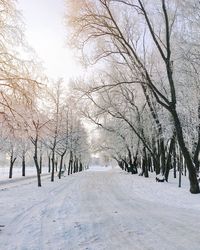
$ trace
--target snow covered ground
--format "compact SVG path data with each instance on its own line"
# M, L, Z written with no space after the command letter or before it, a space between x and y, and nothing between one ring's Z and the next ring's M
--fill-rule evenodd
M34 182L24 185L19 181L18 186L4 189L0 191L0 225L5 225L5 227L1 227L0 238L0 249L3 250L147 250L169 250L200 250L200 240L199 230L200 226L200 195L193 195L188 192L188 181L184 181L184 188L177 188L177 181L172 180L168 183L155 183L155 176L147 179L143 177L135 176L125 173L118 169L93 167L84 172L65 177L60 180L56 178L55 183L51 183L48 178L43 180L43 187L37 188Z
M7 180L9 175L9 167L0 167L0 181L3 180ZM20 178L22 177L22 168L17 166L14 166L13 171L13 179ZM31 166L33 167L26 167L26 176L35 176L36 174L36 170L35 166ZM47 173L48 172L48 168L44 167L42 172L45 173Z
M13 170L13 176L10 180L8 177L9 173L9 168L7 167L0 167L0 190L16 187L22 185L26 185L31 183L31 182L35 183L36 186L37 184L36 170L35 167L26 167L26 176L22 177L22 172L21 167L15 167ZM47 178L50 179L50 175L47 168L44 168L41 175L42 180Z
M86 171L108 171L112 169L112 166L103 166L93 165L95 166L90 166L88 170Z

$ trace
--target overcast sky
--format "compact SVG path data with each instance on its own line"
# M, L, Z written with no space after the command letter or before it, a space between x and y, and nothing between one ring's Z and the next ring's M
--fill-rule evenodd
M48 76L52 78L56 79L63 76L66 82L72 77L78 74L79 70L79 65L75 60L73 56L73 52L68 48L66 44L67 38L67 33L66 28L64 25L64 14L66 10L64 4L64 0L18 0L18 7L22 12L26 26L26 36L30 46L34 48L39 57L44 61L44 67L46 68Z

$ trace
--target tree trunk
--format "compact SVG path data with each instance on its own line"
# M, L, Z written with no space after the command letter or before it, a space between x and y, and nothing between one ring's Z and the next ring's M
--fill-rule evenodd
M73 166L73 173L76 173L76 157L75 155Z
M122 160L118 160L118 164L121 169L124 170L124 164Z
M136 175L138 172L137 165L138 155L139 154L136 154L133 161L133 167Z
M149 177L148 170L148 163L146 149L145 147L143 148L144 152L144 177L147 178Z
M152 146L154 154L154 156L152 156L153 160L154 171L156 172L156 175L160 174L160 167L159 160L157 156L157 151L155 138L153 138L152 141Z
M51 171L51 158L52 157L48 156L48 173L52 172Z
M124 170L128 172L129 172L129 167L127 162L125 161L127 160L122 159L122 160L124 163Z
M13 158L13 153L11 153L10 160L10 165L9 174L9 178L12 178L13 173L13 169L14 163L16 159L16 157Z
M68 169L68 175L72 174L72 170L73 160L73 155L72 151L70 151L70 155Z
M35 150L33 159L34 159L36 169L37 173L38 188L39 187L41 187L41 179L40 170L38 162L38 152L37 154L38 150L37 146L38 142L38 135L37 135L35 140L34 143Z
M68 175L70 175L71 171L71 161L69 161L68 170Z
M39 166L40 170L40 175L42 172L42 154L40 154L40 162Z
M197 172L199 172L200 165L199 161L200 147L200 127L199 129L199 136L196 148L194 155L194 162L196 169Z
M58 169L58 160L56 155L55 166L55 170L57 173Z
M22 158L22 176L25 176L25 166L26 168L25 159L25 153L23 153Z
M165 147L164 140L162 137L160 140L160 152L161 166L162 172L164 175L165 169Z
M83 171L82 161L81 163L80 161L79 166L79 172Z
M71 173L69 174L73 174L73 169L74 165L73 162L73 158L71 161Z
M187 167L185 163L185 159L183 157L183 161L184 173L185 177L187 174Z
M198 110L198 117L199 121L198 132L198 140L196 144L196 149L194 155L194 162L196 169L197 172L199 172L200 163L199 162L200 146L200 103L199 101Z
M181 187L181 183L182 173L182 164L180 162L179 169L179 183L178 187ZM181 160L180 159L180 161L181 161Z
M160 174L160 169L161 167L162 173L164 173L165 165L165 147L164 142L162 125L160 122L157 111L151 99L146 85L142 84L141 87L142 85L143 92L145 97L153 119L156 125L157 131L159 132L157 132L159 140L157 140L158 142L158 151L157 158L160 158L156 160L155 158L154 162L155 166L156 174ZM153 147L154 155L151 155L156 158L156 153L155 155L156 150L154 145L156 144L154 143L153 142ZM161 166L160 164L161 161Z
M55 165L54 159L54 155L53 153L51 160L51 180L53 183L54 179Z
M63 159L64 155L61 155L60 164L59 169L59 173L58 176L60 180L61 178L62 169L63 163Z
M169 174L172 164L172 154L175 143L175 132L173 135L170 143L168 155L166 165L164 176L165 176L165 180L168 181Z
M52 166L51 177L51 182L54 182L54 178L55 166L55 153L53 149L52 154L52 160L51 158L52 162Z
M58 176L60 180L61 178L61 176L63 164L63 159L65 155L66 151L66 149L62 154L61 156L59 169L59 173Z
M173 149L173 164L174 174L174 178L176 178L176 174L177 168L176 169L177 164L176 153L176 144Z
M37 173L38 187L41 187L41 181L40 168L38 162L37 155L34 155L34 158L33 156L35 164Z
M76 172L78 172L78 169L79 161L77 157L76 164Z
M183 133L179 118L178 119L178 115L175 109L171 111L173 117L176 130L177 138L180 147L186 162L189 175L190 187L190 192L194 194L200 193L199 184L197 179L196 170L193 164L192 159L186 146L185 143L183 136Z
M130 150L127 146L129 160L130 170L131 173L134 174L134 168L132 160L132 155Z

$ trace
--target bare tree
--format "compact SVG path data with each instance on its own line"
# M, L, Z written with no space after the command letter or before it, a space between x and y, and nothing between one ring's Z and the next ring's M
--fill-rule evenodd
M179 48L174 46L174 35L176 31L177 23L176 9L178 2L174 5L166 4L166 0L158 1L155 3L145 3L141 0L136 1L104 0L88 1L81 3L81 10L74 13L71 19L71 24L75 27L74 38L78 41L78 45L82 45L83 50L94 63L100 60L113 60L118 62L118 64L126 64L132 76L132 84L139 83L143 90L144 94L147 89L154 100L162 107L169 112L173 120L178 142L186 162L189 174L190 188L190 193L198 193L200 192L192 157L191 156L184 137L182 124L177 109L179 102L177 98L177 84L175 56ZM88 49L88 45L98 48L91 54ZM157 26L158 20L155 16L159 9L159 26ZM152 60L152 52L156 54L156 59ZM158 68L162 73L162 77L157 72ZM120 13L116 10L121 9Z

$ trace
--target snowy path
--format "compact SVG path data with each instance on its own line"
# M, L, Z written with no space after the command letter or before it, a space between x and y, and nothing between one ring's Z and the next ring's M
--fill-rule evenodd
M179 208L172 204L165 205L156 201L150 201L139 196L134 187L134 178L137 191L137 180L142 181L141 177L134 177L115 170L105 172L89 171L64 178L60 181L53 183L45 180L43 187L38 189L32 184L0 192L1 199L0 204L0 224L6 224L0 233L0 250L7 250L104 250L128 250L157 249L162 250L166 249L173 250L175 249L186 250L190 249L195 250L200 249L200 236L199 232L200 224L200 207L192 208ZM200 200L197 195L194 199ZM148 185L144 188L148 189Z

